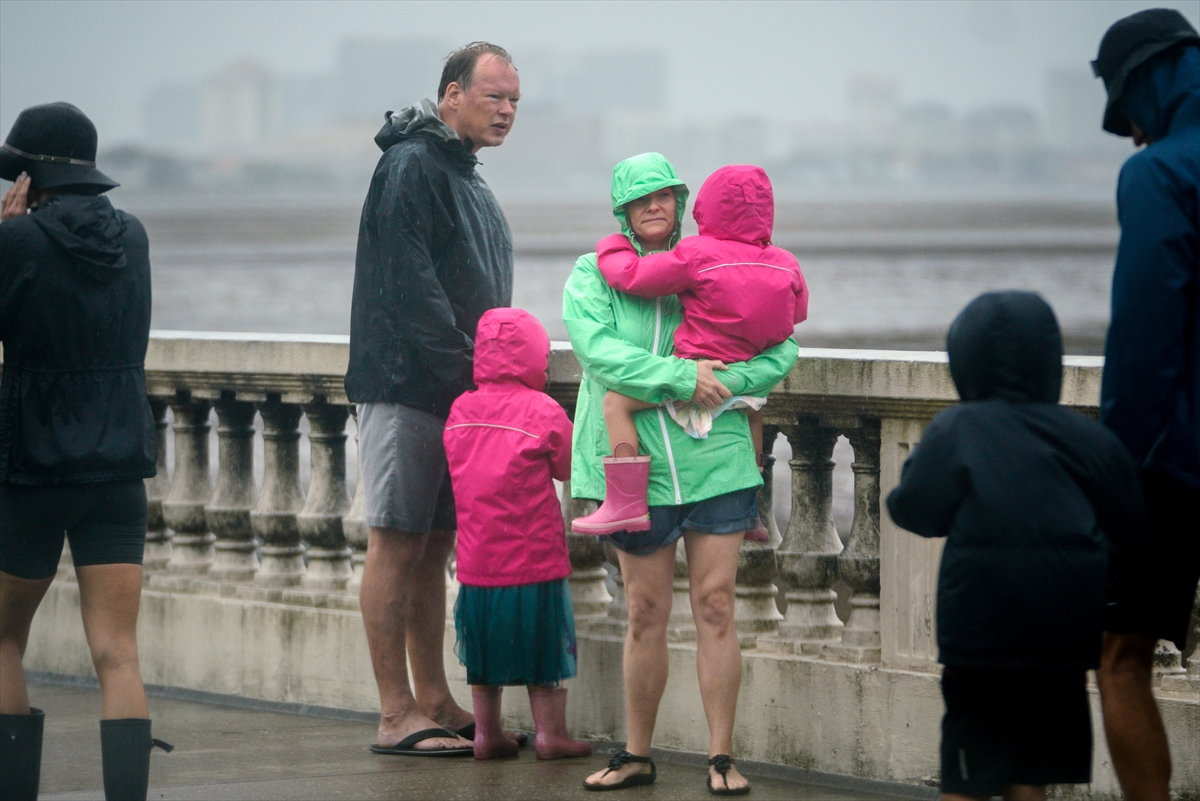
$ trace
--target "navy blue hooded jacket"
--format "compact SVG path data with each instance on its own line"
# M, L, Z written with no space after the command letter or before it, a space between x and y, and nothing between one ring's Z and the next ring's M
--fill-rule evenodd
M924 537L947 537L939 570L936 618L940 662L957 667L1013 669L1090 669L1098 664L1110 573L1110 555L1144 551L1144 506L1133 460L1111 430L1060 404L1062 343L1058 325L1048 304L1035 293L1011 291L983 294L965 308L949 330L948 344L951 374L963 403L941 411L931 422L903 467L901 482L887 497L887 509L897 525Z
M1111 317L1101 395L1101 420L1123 440L1141 469L1161 471L1189 487L1200 488L1200 197L1200 48L1191 46L1156 57L1132 73L1120 101L1126 114L1153 143L1127 160L1121 172L1117 192L1118 216L1122 231L1114 272Z

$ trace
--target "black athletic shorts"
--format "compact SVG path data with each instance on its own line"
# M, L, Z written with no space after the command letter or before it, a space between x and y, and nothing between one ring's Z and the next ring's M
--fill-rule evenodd
M1149 542L1143 552L1129 555L1118 570L1111 589L1105 624L1107 630L1118 633L1143 633L1174 642L1180 650L1184 648L1200 575L1200 490L1193 489L1160 472L1146 472L1141 478L1150 520Z
M943 671L942 689L946 710L942 725L941 762L941 792L980 796L1002 795L1006 785L1042 785L1090 782L1093 742L1085 670L994 670L946 666Z
M75 566L124 563L142 564L147 524L147 499L143 480L136 479L128 481L46 486L21 486L0 483L0 572L26 579L44 579L54 575L61 556L65 534L70 543L72 559Z

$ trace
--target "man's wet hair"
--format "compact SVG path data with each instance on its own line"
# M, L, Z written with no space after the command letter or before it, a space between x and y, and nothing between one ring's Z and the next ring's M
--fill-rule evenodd
M512 58L504 48L484 41L477 41L468 44L450 53L446 58L438 90L438 102L442 101L450 83L457 83L464 92L468 90L473 79L475 68L480 57L486 54L500 58L507 64L512 65Z

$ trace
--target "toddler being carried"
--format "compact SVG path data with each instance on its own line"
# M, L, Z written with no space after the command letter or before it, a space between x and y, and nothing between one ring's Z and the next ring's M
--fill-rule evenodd
M645 298L678 295L683 318L674 335L675 357L696 360L714 360L723 364L745 361L786 340L807 316L808 288L794 255L771 244L774 216L773 190L765 172L757 166L733 165L720 168L705 181L697 196L693 213L700 235L682 239L674 250L640 256L627 236L615 233L597 243L598 267L612 288ZM618 531L644 531L650 527L646 496L649 456L640 456L634 413L656 406L610 390L604 398L604 416L613 456L604 460L607 493L604 505L594 514L574 520L573 531L603 536ZM715 409L705 409L674 399L663 404L671 417L693 437L705 439L715 417L731 408L747 410L756 455L762 461L761 397L734 396ZM619 456L621 445L629 448L629 456Z

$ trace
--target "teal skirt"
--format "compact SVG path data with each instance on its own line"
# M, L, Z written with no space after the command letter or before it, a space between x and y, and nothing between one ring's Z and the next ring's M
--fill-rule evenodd
M455 651L461 663L466 667L468 684L491 686L514 685L552 685L576 675L576 639L568 579L536 584L501 587L482 587L461 585L455 607L456 642Z

